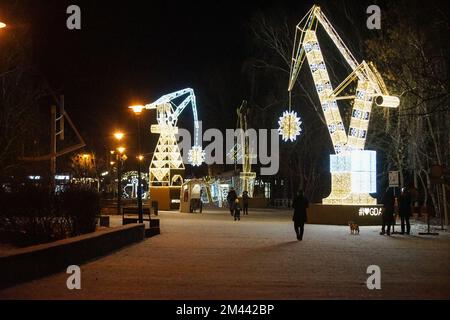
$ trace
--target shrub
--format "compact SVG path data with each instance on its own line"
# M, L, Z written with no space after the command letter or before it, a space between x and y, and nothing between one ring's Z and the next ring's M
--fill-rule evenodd
M40 187L26 185L13 188L10 192L0 191L0 240L10 242L16 245L23 246L54 241L68 237L95 231L96 217L100 211L98 194L94 191L77 187L71 187L60 193L56 194L48 192L48 189Z
M86 233L94 232L95 230L97 217L100 213L100 198L98 193L89 189L85 189L78 187L76 188L71 188L65 191L61 194L62 200L62 208L64 211L66 216L70 216L72 223L72 234L73 236Z

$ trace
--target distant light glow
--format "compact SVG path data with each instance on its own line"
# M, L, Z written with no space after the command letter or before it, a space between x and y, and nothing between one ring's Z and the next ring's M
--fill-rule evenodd
M55 175L55 179L58 180L69 180L70 178L70 176L66 175Z
M0 22L0 29L7 27L6 26L6 24L2 22Z
M301 122L299 117L297 117L297 113L293 111L285 111L278 121L279 127L278 131L284 141L295 141L297 136L301 134L301 127L300 129Z
M193 146L191 150L189 150L188 155L188 159L189 163L193 166L200 166L205 160L205 152L203 151L201 146Z
M41 178L41 176L29 176L27 177L31 180L40 180Z
M120 154L123 154L126 149L123 147L118 147L117 150Z

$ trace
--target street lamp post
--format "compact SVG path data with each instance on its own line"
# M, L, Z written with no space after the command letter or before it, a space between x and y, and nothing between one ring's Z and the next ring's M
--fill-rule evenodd
M144 156L140 155L138 157L138 186L137 191L138 201L139 221L139 223L143 223L143 219L142 202L142 190L141 171L141 163L143 159L143 157Z
M138 162L138 187L137 189L138 203L139 223L143 223L142 201L142 191L141 170L141 163L143 159L143 155L142 157L141 153L140 120L140 116L144 107L145 106L138 105L134 106L130 106L129 108L132 109L135 114L137 118L137 125L138 133L137 131L138 139L137 137L138 147L138 158L137 156Z
M123 154L126 148L122 147L118 147L120 148L117 148L118 153L117 154L117 181L118 179L117 186L117 192L118 190L117 199L117 214L121 215L121 200L122 196L121 191L121 172L122 168Z
M116 155L117 167L117 214L120 215L121 213L121 169L122 155L126 148L122 147L118 147L116 151L117 151ZM115 139L120 142L124 136L125 135L121 132L115 132L114 135Z
M121 213L121 162L120 155L118 154L116 155L117 167L117 214L120 215Z

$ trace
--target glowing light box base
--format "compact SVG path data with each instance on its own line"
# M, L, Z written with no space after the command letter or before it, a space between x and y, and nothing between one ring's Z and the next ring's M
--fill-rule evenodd
M323 200L323 204L336 205L376 205L377 201L369 193L376 193L376 152L367 150L355 150L336 155L330 155L330 170L332 178L331 185L332 186L330 195Z

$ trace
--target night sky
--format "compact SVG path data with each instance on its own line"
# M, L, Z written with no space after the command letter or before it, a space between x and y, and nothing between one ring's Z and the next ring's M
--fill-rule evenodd
M191 86L196 92L200 119L207 122L209 117L214 117L214 99L203 98L214 94L207 89L214 86L216 90L227 90L231 86L234 90L226 93L230 98L230 117L222 120L224 127L235 127L235 110L247 93L241 78L242 63L251 51L247 43L249 32L247 24L251 16L258 11L269 11L280 6L284 2L246 1L119 1L63 1L59 0L25 1L2 0L0 11L10 27L9 32L14 32L15 28L29 27L32 32L34 64L56 93L65 95L66 107L91 149L107 148L111 132L116 128L134 130L133 117L126 107L133 103L148 103L167 93ZM75 31L66 29L66 7L71 4L79 4L82 14L82 29ZM312 3L300 2L293 6L302 16ZM150 124L155 122L154 114L147 114L144 119L144 127L148 128ZM189 110L185 110L185 123L190 121Z
M0 17L8 23L8 34L25 27L31 31L33 63L40 75L46 79L55 93L65 95L66 108L86 141L88 149L104 155L113 146L112 132L117 129L125 130L128 137L126 143L129 150L135 148L136 123L133 114L126 108L131 104L152 102L164 94L188 87L195 89L200 120L203 120L203 129L214 126L220 129L234 128L236 123L236 109L250 94L248 79L243 73L243 65L254 53L254 44L249 26L252 17L259 12L269 17L284 12L289 14L292 19L292 32L295 25L316 2L321 5L335 22L339 19L331 10L339 4L324 1L126 1L0 0ZM142 143L144 153L152 153L158 135L150 134L149 125L156 123L155 111L144 113ZM72 4L80 5L82 15L82 30L68 30L66 26L66 8ZM186 109L179 122L180 127L192 128L191 111ZM357 1L346 1L360 7L357 11L364 18L365 5ZM226 106L226 111L217 112L219 103Z

